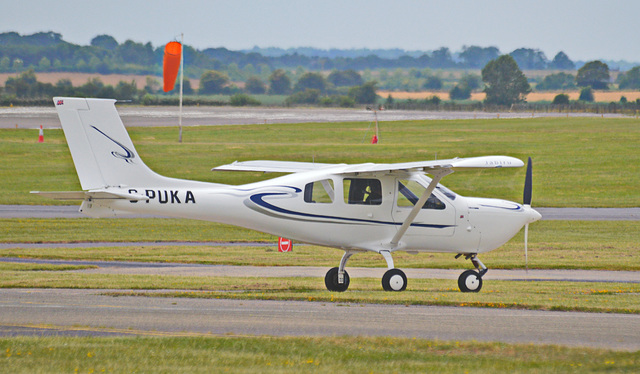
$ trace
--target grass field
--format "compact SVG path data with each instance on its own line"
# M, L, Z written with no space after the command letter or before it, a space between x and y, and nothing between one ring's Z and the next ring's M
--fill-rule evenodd
M423 373L427 372L452 373L490 372L495 373L599 373L634 372L640 364L640 352L613 352L607 350L493 343L431 341L422 339L353 337L320 338L302 337L152 337L84 338L62 337L37 338L20 337L0 340L0 366L5 372L18 373L67 372L71 373L134 372L174 373L178 372L253 373L263 372L276 373Z
M211 167L239 160L266 159L339 163L416 161L437 158L465 157L492 154L504 154L525 159L530 155L534 161L534 206L609 207L640 207L640 153L636 147L640 142L640 120L631 118L546 118L542 119L518 119L411 121L381 122L381 144L369 145L365 136L369 123L339 123L193 127L185 129L182 145L175 142L176 128L130 128L130 134L141 156L150 167L160 174L181 178L236 184L265 179L273 176L254 173L211 173ZM3 161L0 165L0 204L57 204L53 201L30 195L29 190L79 190L78 180L61 130L48 130L45 144L38 144L32 130L2 129L0 133L0 154ZM462 195L497 197L515 201L521 200L524 177L524 169L459 172L447 177L443 183Z

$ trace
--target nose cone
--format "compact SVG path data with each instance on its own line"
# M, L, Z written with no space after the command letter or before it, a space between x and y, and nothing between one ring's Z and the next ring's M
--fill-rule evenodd
M539 220L543 217L542 216L539 212L532 208L528 205L524 205L525 212L527 216L529 219L527 223L531 223Z

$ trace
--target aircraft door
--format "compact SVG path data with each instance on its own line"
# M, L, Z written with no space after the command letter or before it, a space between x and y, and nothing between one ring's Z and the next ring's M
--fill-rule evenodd
M454 234L456 222L456 210L454 204L445 196L435 189L432 193L405 234L406 237L425 236L451 236ZM396 197L393 209L393 219L398 224L402 224L406 219L412 209L428 186L428 182L413 177L408 179L396 179Z

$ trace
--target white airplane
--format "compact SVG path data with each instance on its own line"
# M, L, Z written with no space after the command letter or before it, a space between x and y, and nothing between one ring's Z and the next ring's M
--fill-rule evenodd
M455 171L471 169L522 167L525 163L513 157L493 156L386 164L331 164L277 161L244 161L216 167L212 171L249 171L290 173L270 180L236 186L170 178L159 175L146 166L140 158L115 108L115 100L56 97L54 101L83 191L75 192L31 192L55 199L82 200L80 212L92 217L116 217L129 214L149 214L211 221L239 226L315 245L339 248L345 251L338 267L331 268L324 277L328 291L346 291L351 281L345 267L349 258L358 252L371 251L381 254L386 261L388 269L382 279L383 290L402 291L407 287L407 278L403 271L395 268L392 255L396 251L453 253L471 260L476 269L463 272L457 281L461 292L479 292L487 267L478 259L478 254L490 251L503 245L525 226L525 249L528 224L540 219L541 215L531 207L531 166L529 162L525 184L524 205L504 200L460 196L440 184L441 179Z

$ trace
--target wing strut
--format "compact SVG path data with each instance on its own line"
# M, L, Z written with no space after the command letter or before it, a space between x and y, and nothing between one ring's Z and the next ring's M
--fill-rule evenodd
M437 169L429 173L429 174L433 175L433 179L427 188L423 193L399 229L390 242L392 248L397 246L400 240L412 223L441 179L450 174L454 171L448 168L443 169Z

